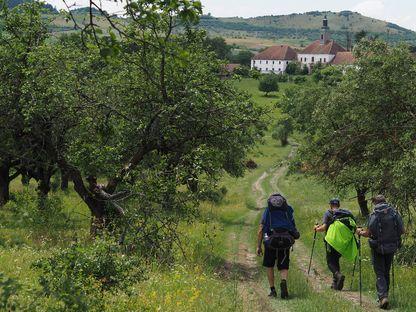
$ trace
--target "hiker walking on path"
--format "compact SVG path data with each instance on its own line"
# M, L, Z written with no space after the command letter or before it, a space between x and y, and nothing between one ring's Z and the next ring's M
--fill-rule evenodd
M259 256L263 254L262 247L262 241L265 247L264 253L263 264L266 268L270 289L269 297L277 297L277 293L275 288L274 273L274 267L277 266L281 278L280 289L280 294L282 299L287 299L289 295L288 291L287 282L290 258L290 248L294 245L295 239L299 239L300 235L296 227L294 218L293 209L282 195L278 194L272 194L268 200L268 205L263 214L259 228L258 237L257 253Z
M386 202L384 195L378 195L373 199L374 211L369 217L367 229L358 229L357 232L360 236L369 237L369 243L372 254L372 262L376 276L376 285L380 308L387 309L389 305L388 299L390 283L390 272L394 258L394 254L399 248L401 244L401 237L404 233L403 220L396 210Z
M342 290L344 285L345 277L341 272L340 261L341 256L343 256L350 261L354 261L358 253L357 243L354 234L356 230L356 225L354 217L350 211L340 208L340 200L336 198L329 201L330 208L324 213L322 224L320 225L315 225L314 231L319 232L326 232L325 240L327 265L333 276L333 281L331 288L335 290Z

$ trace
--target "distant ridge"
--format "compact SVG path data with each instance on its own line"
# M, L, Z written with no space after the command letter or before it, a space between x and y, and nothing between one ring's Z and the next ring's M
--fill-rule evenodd
M201 20L201 27L205 29L212 35L219 35L228 38L241 39L248 38L269 39L284 43L300 46L304 46L319 38L323 15L327 15L332 38L344 46L347 46L348 34L353 41L354 34L364 29L369 36L381 38L389 42L394 43L403 41L416 46L416 32L392 23L364 16L356 12L348 11L335 12L327 11L325 12L315 11L304 13L297 13L286 15L278 15L262 16L251 18L232 17L224 18L217 18L210 15L204 15Z

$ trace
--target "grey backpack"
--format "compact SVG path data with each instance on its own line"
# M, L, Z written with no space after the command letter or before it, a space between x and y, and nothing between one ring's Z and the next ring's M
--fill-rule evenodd
M370 216L369 221L369 228L371 233L371 237L369 241L370 247L382 255L395 253L401 245L401 227L399 224L399 219L397 212L391 207L386 205L386 208L374 211Z

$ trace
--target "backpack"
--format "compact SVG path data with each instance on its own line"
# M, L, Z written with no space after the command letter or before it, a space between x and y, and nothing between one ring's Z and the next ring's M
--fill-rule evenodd
M268 208L271 235L268 235L266 231L264 238L265 247L277 250L282 249L290 249L294 245L295 241L295 237L299 239L299 235L296 229L292 231L283 228L277 227L279 228L273 228L272 217L272 211ZM280 216L283 215L285 216L285 220L279 220L282 221L286 221L289 225L291 222L287 210L279 214Z
M331 224L336 221L339 221L346 225L353 233L355 233L356 227L356 220L352 213L348 210L344 209L337 209L333 214L332 220Z
M399 221L397 212L391 207L385 204L385 209L379 209L375 210L370 216L369 221L369 228L372 236L369 240L370 247L378 253L383 255L395 253L401 246L401 235L399 225Z
M351 212L343 209L339 209L333 213L331 222L328 228L324 239L326 243L327 243L339 253L348 260L353 261L357 257L358 249L357 242L355 238L356 224L355 220Z

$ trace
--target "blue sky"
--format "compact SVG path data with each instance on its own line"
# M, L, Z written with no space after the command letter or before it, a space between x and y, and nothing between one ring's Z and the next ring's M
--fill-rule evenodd
M367 16L395 23L399 25L416 31L416 0L322 0L223 0L201 0L204 7L204 12L220 17L231 16L238 16L247 17L265 15L274 15L296 13L300 13L317 10L322 11L337 11L348 10L355 11ZM123 4L112 0L101 0L102 6L109 11L114 12L122 12L123 8ZM66 0L69 5L84 6L88 3L88 0ZM63 0L46 0L59 8L64 8Z

